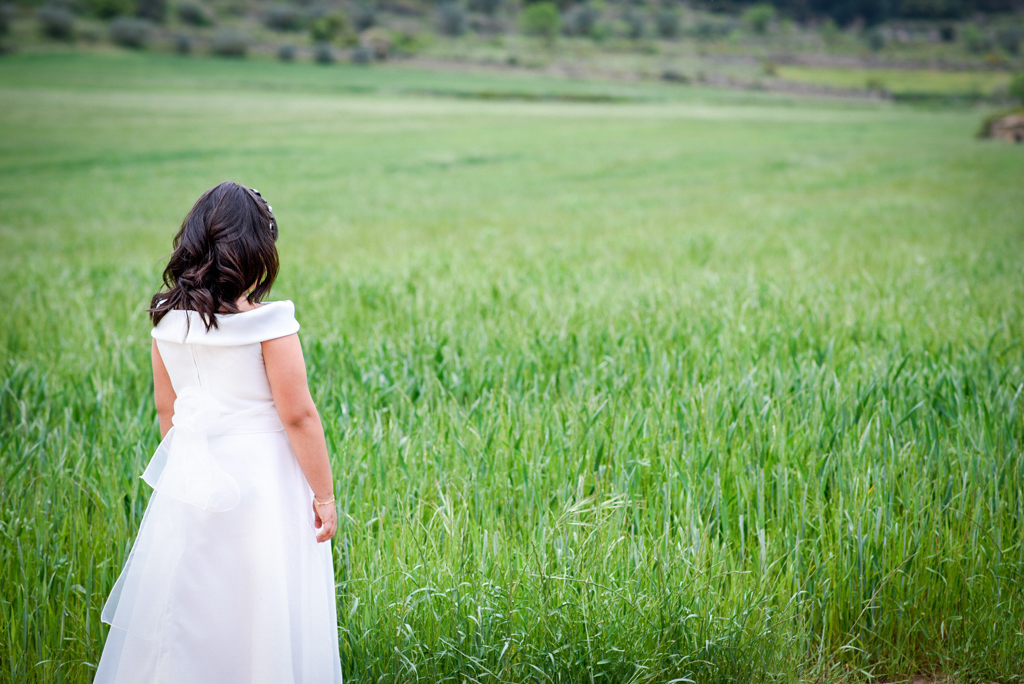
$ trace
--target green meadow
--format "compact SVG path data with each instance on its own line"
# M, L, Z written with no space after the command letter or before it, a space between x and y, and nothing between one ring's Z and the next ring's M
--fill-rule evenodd
M1006 72L992 71L944 71L921 69L850 69L786 66L778 69L779 75L788 80L813 84L852 89L863 88L884 89L897 96L966 97L980 97L990 95L1009 86L1012 76Z
M226 178L257 187L280 219L282 271L271 299L294 300L313 388L332 453L341 523L333 548L343 668L349 682L893 682L924 674L959 682L1024 682L1024 149L973 138L984 111L814 99L655 84L572 81L543 77L134 55L4 56L0 64L0 682L89 682L106 634L99 612L127 554L151 491L138 479L159 440L152 399L146 308L183 215L203 190Z

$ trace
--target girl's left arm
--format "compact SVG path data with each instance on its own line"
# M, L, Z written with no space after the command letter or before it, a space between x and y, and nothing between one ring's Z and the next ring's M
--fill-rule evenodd
M168 373L160 355L155 338L152 342L152 361L154 384L154 397L160 426L161 438L164 438L172 426L172 421L174 413L174 403L176 399L176 394L174 390Z

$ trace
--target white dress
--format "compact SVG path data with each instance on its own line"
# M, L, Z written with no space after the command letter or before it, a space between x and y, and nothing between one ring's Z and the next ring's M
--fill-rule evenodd
M243 313L216 316L219 327L207 331L197 313L170 311L152 331L176 394L174 424L141 477L154 488L133 548L103 610L101 619L111 625L94 682L105 684L341 684L341 675L331 545L316 543L311 492L294 455L273 402L260 342L292 334L299 329L291 302L281 300Z

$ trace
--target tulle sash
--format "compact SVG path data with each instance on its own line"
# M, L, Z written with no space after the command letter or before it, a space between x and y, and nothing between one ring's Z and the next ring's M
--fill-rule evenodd
M138 638L151 641L158 639L166 616L167 603L175 572L186 545L186 520L194 514L223 513L236 507L241 499L238 482L218 464L210 449L209 438L228 433L270 432L283 428L272 402L263 402L244 411L227 414L221 411L215 397L200 388L185 388L178 395L174 405L173 426L157 449L142 477L155 491L144 516L135 544L101 614L103 621Z
M234 508L239 502L239 488L237 482L218 465L209 448L209 437L229 431L245 431L246 423L257 432L261 428L278 429L282 427L272 402L263 402L245 411L228 414L219 411L217 399L199 387L188 387L179 392L174 405L173 426L157 449L141 478L155 490L167 496L212 512L222 512Z

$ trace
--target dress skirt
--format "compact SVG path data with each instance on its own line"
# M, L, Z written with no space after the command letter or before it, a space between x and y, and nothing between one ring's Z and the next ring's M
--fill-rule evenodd
M207 443L218 473L236 486L237 495L225 506L200 507L172 486L160 486L159 450L145 478L157 487L148 504L134 547L104 609L103 618L111 627L94 682L107 684L341 684L333 568L330 543L316 543L310 490L293 454L284 430L243 434L210 434Z

